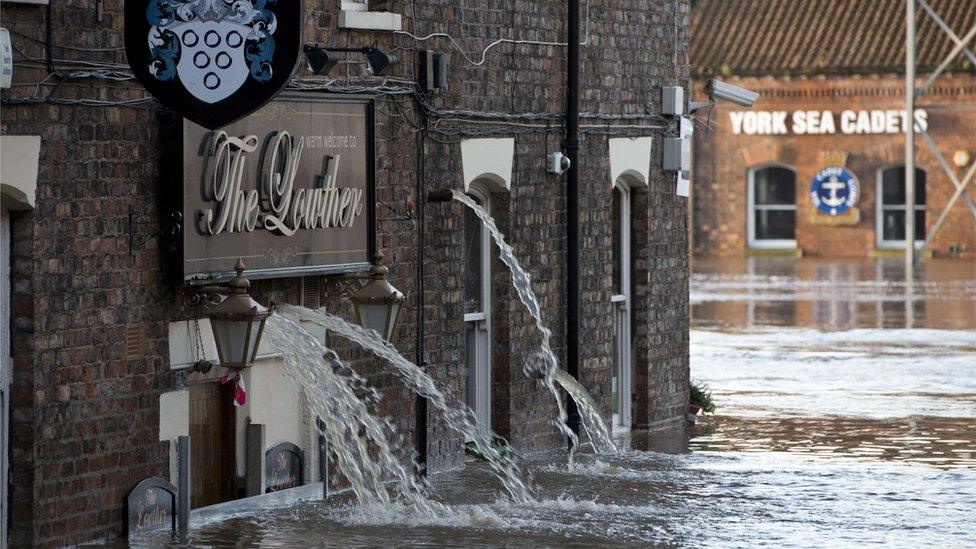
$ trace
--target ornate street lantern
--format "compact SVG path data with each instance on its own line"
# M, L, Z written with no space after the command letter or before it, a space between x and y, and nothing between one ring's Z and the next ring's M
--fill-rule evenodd
M251 283L243 276L245 266L240 258L235 267L237 274L227 285L220 288L220 292L228 296L208 310L221 367L236 370L241 370L253 364L266 322L272 311L255 301L247 294Z
M369 272L368 283L348 297L353 304L358 324L364 328L374 330L386 339L391 340L399 323L400 316L406 297L387 280L388 269L380 263L383 257L381 253L377 252L373 265Z

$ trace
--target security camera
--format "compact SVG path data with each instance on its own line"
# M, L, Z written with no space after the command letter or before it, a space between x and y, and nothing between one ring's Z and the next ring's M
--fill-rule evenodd
M759 96L759 93L729 84L716 79L712 79L706 84L705 91L712 101L722 100L731 102L744 107L752 107Z
M571 160L560 152L556 152L548 155L547 160L547 172L554 174L561 174L566 172L571 167Z

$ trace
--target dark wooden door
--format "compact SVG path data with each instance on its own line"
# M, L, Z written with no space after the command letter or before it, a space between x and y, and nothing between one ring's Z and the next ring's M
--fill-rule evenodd
M192 383L189 387L190 397L191 476L191 507L196 508L234 499L234 454L235 450L234 439L235 435L231 394L233 383L223 385L213 382Z

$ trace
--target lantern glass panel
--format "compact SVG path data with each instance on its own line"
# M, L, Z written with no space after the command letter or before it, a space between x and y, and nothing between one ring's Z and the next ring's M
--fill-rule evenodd
M250 323L246 320L235 320L211 318L211 322L215 337L220 353L220 357L223 364L238 364L242 365L246 362L245 357L246 332ZM251 337L257 337L253 333Z
M384 303L363 303L358 305L361 323L362 327L375 331L386 338L386 332L388 313L388 305Z
M385 330L384 337L388 340L392 339L393 333L396 327L397 322L402 302L398 301L395 301L390 304L390 311L388 319L388 323Z
M266 318L258 318L251 321L251 328L249 334L248 346L246 349L246 353L249 358L249 362L252 364L257 353L258 343L259 338L262 332L264 321L265 323Z

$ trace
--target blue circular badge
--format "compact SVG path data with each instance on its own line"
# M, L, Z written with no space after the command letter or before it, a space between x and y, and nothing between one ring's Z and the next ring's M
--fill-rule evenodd
M828 215L834 216L843 214L855 206L859 197L859 183L853 172L846 168L838 167L827 167L817 173L812 180L810 195L812 203L816 206L818 210Z

